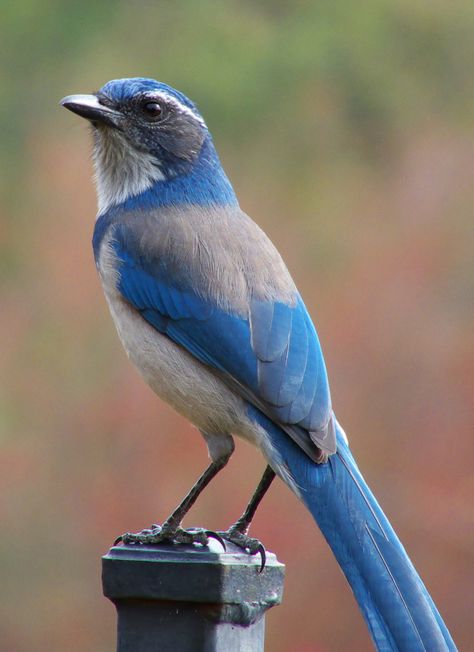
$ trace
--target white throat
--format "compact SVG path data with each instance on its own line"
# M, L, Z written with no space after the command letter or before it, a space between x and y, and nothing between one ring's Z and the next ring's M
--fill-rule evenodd
M98 217L110 208L123 202L149 189L155 181L163 180L165 176L157 165L156 160L152 155L145 152L139 152L129 144L121 132L117 130L108 128L100 128L100 132L95 135L95 143L93 157L98 205Z

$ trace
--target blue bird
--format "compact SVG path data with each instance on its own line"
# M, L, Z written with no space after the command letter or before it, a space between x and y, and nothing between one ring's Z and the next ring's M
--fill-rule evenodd
M153 391L196 425L207 442L211 463L165 524L119 537L124 543L195 542L207 544L209 536L229 540L252 553L260 553L264 565L265 551L259 541L248 536L249 525L260 501L276 473L309 509L348 579L378 651L439 652L457 649L434 603L352 457L346 435L334 416L325 364L316 330L281 256L263 231L243 212L219 160L208 128L194 103L177 90L149 78L110 80L96 94L67 96L61 104L91 122L99 212L93 238L95 260L112 317L127 353ZM269 464L244 514L225 533L181 527L182 519L203 489L225 465L234 450L233 434L255 444Z

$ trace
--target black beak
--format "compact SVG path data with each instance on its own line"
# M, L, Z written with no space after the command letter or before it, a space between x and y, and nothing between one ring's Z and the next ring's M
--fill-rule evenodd
M59 103L69 110L94 123L100 123L110 127L119 128L119 120L123 117L121 113L111 108L101 104L95 95L80 94L64 97Z

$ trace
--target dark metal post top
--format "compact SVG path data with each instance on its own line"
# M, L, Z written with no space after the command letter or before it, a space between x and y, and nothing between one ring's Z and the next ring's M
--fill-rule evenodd
M173 544L156 546L134 545L120 545L112 547L103 558L103 583L104 595L112 600L130 598L200 602L211 603L259 604L265 609L282 602L284 567L273 553L267 553L266 568L259 574L260 556L251 557L229 542L226 546L225 552L219 543L211 540L209 546Z
M102 575L104 595L116 605L118 612L118 651L123 652L134 651L139 652L175 650L193 651L248 650L252 652L263 650L264 616L266 610L282 601L285 566L278 561L273 553L268 553L265 569L260 573L260 556L252 557L229 542L225 552L217 541L211 540L209 546L173 544L155 546L122 544L113 547L102 559Z

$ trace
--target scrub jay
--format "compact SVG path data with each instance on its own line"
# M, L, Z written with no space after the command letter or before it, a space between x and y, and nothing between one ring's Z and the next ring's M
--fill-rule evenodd
M232 187L220 163L209 130L194 103L177 90L149 78L111 80L95 94L67 96L61 104L92 124L98 207L93 243L96 264L115 325L126 352L153 390L199 428L207 444L211 463L185 498L163 525L119 537L124 543L196 542L206 545L209 536L229 540L266 560L262 544L247 535L250 522L262 497L276 473L302 501L317 522L351 586L378 651L431 652L457 649L431 598L388 521L362 477L348 447L348 441L332 410L327 373L316 330L281 256L264 232L241 210ZM234 448L232 434L248 440L260 450L269 465L243 516L225 532L181 528L183 517L212 478L225 466Z

